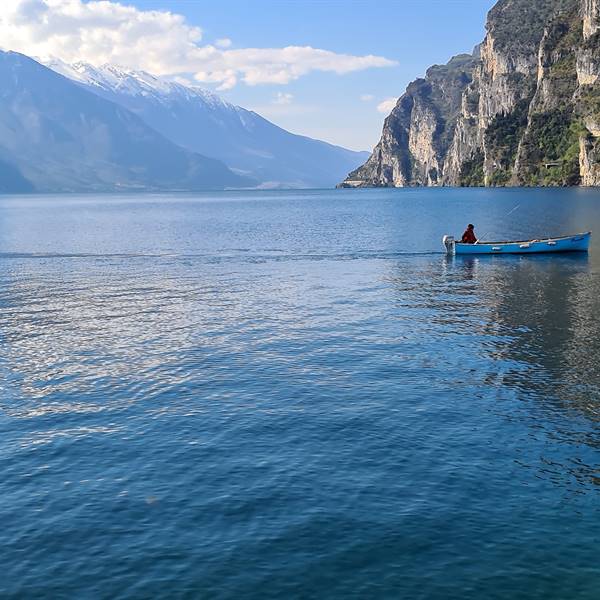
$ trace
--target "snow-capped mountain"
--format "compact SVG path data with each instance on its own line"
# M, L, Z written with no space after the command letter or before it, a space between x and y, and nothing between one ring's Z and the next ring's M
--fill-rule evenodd
M220 161L202 156L180 147L152 128L132 112L89 91L89 86L78 85L21 53L0 52L0 192L27 192L110 191L199 190L251 186L253 182L234 173Z
M368 158L368 153L352 151L320 141L291 133L275 125L254 112L229 103L209 91L156 77L148 73L107 65L100 67L81 62L70 65L58 60L46 61L47 66L106 99L121 105L139 116L149 125L177 144L192 151L221 160L236 172L254 178L259 186L308 187L333 187L337 181Z
M132 96L140 95L146 97L151 97L158 101L168 102L169 98L178 97L190 99L197 99L206 104L218 108L237 108L222 99L216 94L198 87L185 86L176 82L162 79L143 71L133 70L107 64L101 67L95 67L89 63L81 62L70 64L55 58L44 62L46 66L59 73L79 83L95 87L104 92L116 92Z

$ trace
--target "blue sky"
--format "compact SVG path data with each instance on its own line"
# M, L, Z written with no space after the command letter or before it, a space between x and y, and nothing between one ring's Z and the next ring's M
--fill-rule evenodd
M398 62L398 66L368 69L343 75L313 72L285 85L248 86L242 83L221 95L235 103L254 109L289 130L357 149L370 149L378 140L384 116L376 108L385 99L399 96L410 81L423 73L431 64L446 62L452 55L470 50L483 39L486 13L495 3L490 0L256 0L249 1L223 0L219 2L199 0L136 0L133 4L142 9L168 9L186 16L189 22L203 28L203 43L225 38L231 39L233 47L279 47L293 45L308 46L355 55L375 54ZM275 104L278 92L292 95L288 104ZM373 100L361 100L361 96L373 96Z
M370 150L379 138L384 117L394 99L401 95L409 82L419 76L432 64L445 63L454 54L468 52L483 39L486 14L495 0L114 0L2 0L0 7L0 48L22 52L43 59L51 56L69 62L84 61L99 65L107 62L189 82L217 91L227 100L256 111L286 129L355 149Z

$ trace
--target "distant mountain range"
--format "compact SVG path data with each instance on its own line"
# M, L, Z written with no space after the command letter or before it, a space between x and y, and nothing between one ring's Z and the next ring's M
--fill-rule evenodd
M230 104L210 92L159 79L147 73L130 71L111 66L96 68L88 64L67 65L57 61L49 63L50 68L20 53L0 52L0 193L115 191L187 191L268 187L331 187L345 172L363 162L368 155L289 133L252 112Z
M219 189L252 185L252 180L234 173L221 162L184 149L160 134L131 112L94 94L24 55L0 51L0 192L55 192Z
M123 107L137 115L153 128L183 148L221 160L237 173L250 177L260 187L333 187L345 174L368 158L368 152L356 152L289 132L273 124L254 112L229 103L209 91L163 80L143 71L129 70L110 65L98 68L86 63L67 64L57 60L46 62L48 67L79 83L83 88Z

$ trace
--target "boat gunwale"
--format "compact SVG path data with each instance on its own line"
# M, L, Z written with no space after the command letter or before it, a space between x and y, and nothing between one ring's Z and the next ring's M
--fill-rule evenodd
M472 244L460 242L455 242L455 246L486 246L515 244L536 243L543 243L545 242L566 240L577 237L586 237L591 235L591 231L564 236L535 239L526 240L504 241L493 241L477 242Z

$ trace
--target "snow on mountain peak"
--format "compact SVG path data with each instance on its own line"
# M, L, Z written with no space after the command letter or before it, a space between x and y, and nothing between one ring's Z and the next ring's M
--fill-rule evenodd
M158 101L168 101L183 97L187 99L197 98L210 106L233 109L238 109L210 91L198 87L186 85L150 74L144 71L131 69L111 64L105 64L99 67L85 62L67 63L59 59L54 58L43 62L47 67L64 76L81 84L98 87L105 90L133 96L137 95L152 96Z

